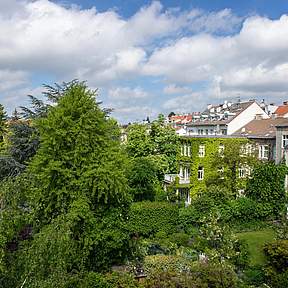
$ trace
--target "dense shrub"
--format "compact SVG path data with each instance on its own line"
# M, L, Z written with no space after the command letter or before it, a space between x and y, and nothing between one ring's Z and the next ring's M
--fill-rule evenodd
M237 276L231 267L225 263L206 263L192 262L180 256L158 256L151 256L146 258L145 265L145 270L148 276L144 283L144 287L167 287L171 288L191 287L197 288L212 287L231 287L229 288L237 287Z
M166 234L170 234L176 232L177 228L178 220L178 207L172 204L164 202L139 202L133 204L130 211L129 216L129 229L131 233L145 236L149 236L161 231L165 232Z
M226 205L221 207L221 213L222 219L226 222L242 221L261 220L267 219L269 216L273 215L273 208L271 204L267 203L260 203L250 198L246 197L242 197L231 201Z
M276 165L273 163L262 163L256 167L253 172L253 177L248 181L247 186L247 196L252 199L258 202L269 204L272 209L269 213L272 212L274 216L278 216L284 210L285 206L286 199L285 182L285 177L288 171L286 165Z
M270 284L275 288L282 287L288 287L288 240L277 240L272 242L265 245L264 250L268 262L267 266L265 270Z

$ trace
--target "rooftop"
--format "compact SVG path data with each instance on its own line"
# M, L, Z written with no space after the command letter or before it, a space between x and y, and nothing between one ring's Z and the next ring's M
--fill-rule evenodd
M286 118L279 118L281 117L272 119L274 118L265 119L253 120L243 127L237 131L232 135L238 136L242 136L254 138L275 138L276 136L276 127L279 126L288 126L288 119Z

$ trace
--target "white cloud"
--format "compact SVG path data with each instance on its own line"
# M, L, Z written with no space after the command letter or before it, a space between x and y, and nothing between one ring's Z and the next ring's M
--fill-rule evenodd
M119 87L111 89L108 92L108 96L110 99L119 100L130 100L145 99L149 97L149 94L140 87L137 87L133 89L129 87Z
M160 2L154 1L148 6L143 7L130 18L125 19L115 11L98 12L97 8L83 9L76 6L65 6L46 0L0 0L0 90L2 98L32 86L33 75L50 75L58 81L76 78L87 80L89 85L95 87L103 87L109 91L108 100L118 109L117 113L126 115L132 104L135 111L131 115L145 115L150 108L152 115L161 105L165 109L176 109L177 103L181 109L199 109L193 105L210 101L214 97L232 97L240 93L246 97L265 95L283 97L287 90L288 50L288 15L283 15L280 19L273 20L263 17L255 16L242 19L227 9L209 12L196 9L184 11L180 9L165 9ZM136 79L147 76L161 84L165 95L184 94L161 103L164 98L154 102L144 103L149 97L146 91L138 86ZM203 81L207 84L199 95L188 88ZM21 98L10 97L14 101L5 99L6 103L17 105ZM126 83L117 88L123 79Z
M246 91L245 94L256 95L259 91L258 95L265 91L266 94L270 93L270 97L279 96L279 92L287 91L287 80L288 46L288 16L284 15L279 20L271 20L261 17L253 17L246 19L239 34L228 36L216 36L205 34L201 34L182 38L167 46L157 50L153 53L144 68L144 72L149 75L159 76L163 76L166 81L172 81L175 83L196 83L199 81L209 81L211 86L215 85L215 78L222 95L227 95L228 91L232 94L236 91Z
M2 93L18 88L24 84L27 83L28 79L28 74L23 71L13 71L5 69L6 70L0 70L0 92Z
M178 86L175 84L170 84L166 86L165 86L163 90L164 93L167 94L182 94L192 92L191 88L183 86Z
M185 113L189 112L202 110L205 105L207 99L203 93L194 92L192 93L181 96L179 96L172 98L168 100L163 104L163 108L168 112L168 111L172 111L176 113Z

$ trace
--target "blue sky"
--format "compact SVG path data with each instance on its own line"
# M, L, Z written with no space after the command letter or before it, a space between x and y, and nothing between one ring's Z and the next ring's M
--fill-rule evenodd
M41 95L43 83L49 84L74 79L86 80L90 87L99 89L99 99L103 101L103 106L113 108L115 117L122 123L144 119L148 116L153 118L159 113L200 111L209 103L215 103L228 99L265 99L269 102L280 103L288 98L288 7L288 0L212 1L194 0L165 1L115 0L106 1L80 0L51 1L47 0L0 0L0 101L10 113L16 106L28 104L26 94Z

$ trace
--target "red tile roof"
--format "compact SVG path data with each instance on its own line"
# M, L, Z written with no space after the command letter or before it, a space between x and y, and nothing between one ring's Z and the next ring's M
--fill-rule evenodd
M283 116L288 113L288 105L284 105L280 106L276 109L275 114L279 116Z

